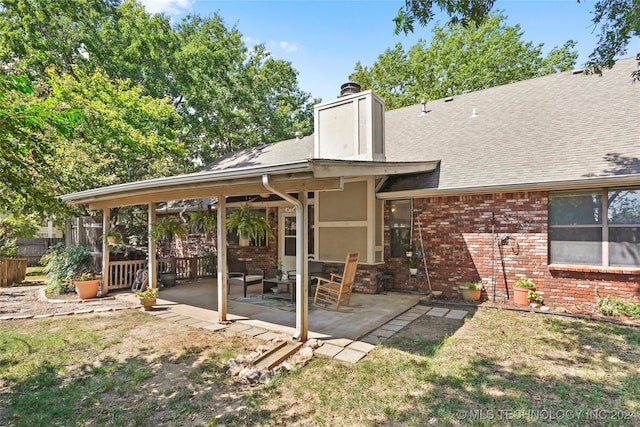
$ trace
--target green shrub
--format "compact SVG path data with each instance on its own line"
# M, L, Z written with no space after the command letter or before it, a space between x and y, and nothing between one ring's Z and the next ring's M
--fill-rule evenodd
M50 250L42 259L41 263L45 265L43 271L48 275L49 279L45 291L48 293L64 293L73 292L75 288L71 281L71 277L80 272L90 269L93 261L89 247L85 246L72 246L65 248L63 244L58 244L50 249Z
M614 296L610 295L605 297L596 296L596 308L603 314L609 316L615 316L624 315L634 319L640 318L640 304L624 301Z

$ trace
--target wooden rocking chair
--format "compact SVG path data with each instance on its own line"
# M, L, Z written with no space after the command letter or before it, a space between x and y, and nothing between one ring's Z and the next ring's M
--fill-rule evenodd
M314 306L325 309L335 311L352 311L350 310L340 310L340 306L357 307L357 305L350 305L350 300L354 283L357 266L359 258L359 253L347 253L343 275L341 276L332 273L329 279L318 277L315 295L313 302ZM318 304L320 301L329 305ZM335 305L335 309L331 307Z

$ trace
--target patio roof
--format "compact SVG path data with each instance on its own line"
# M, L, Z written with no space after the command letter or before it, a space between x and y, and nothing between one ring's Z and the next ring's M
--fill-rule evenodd
M343 184L343 178L367 175L381 176L429 171L436 168L438 161L424 162L379 162L308 159L300 161L264 166L246 166L228 169L218 169L116 185L83 191L62 196L62 200L78 204L89 204L91 209L98 209L166 201L209 197L213 195L222 196L233 196L265 193L263 177L268 175L272 186L281 192L292 193L303 191L340 190Z

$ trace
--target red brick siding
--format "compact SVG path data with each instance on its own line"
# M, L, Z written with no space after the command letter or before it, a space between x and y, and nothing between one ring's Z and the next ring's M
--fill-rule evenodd
M613 294L622 298L640 298L640 270L628 269L590 269L586 272L568 271L548 266L548 194L544 191L465 196L435 197L414 199L414 225L413 230L414 246L420 250L419 225L422 229L423 241L432 289L442 291L446 295L452 297L459 295L458 285L463 282L481 280L485 285L484 298L492 299L495 291L496 301L513 298L512 285L518 278L525 277L532 279L547 302L581 303L594 300L594 289L597 285L602 295ZM394 273L394 279L390 282L395 289L428 291L428 287L423 264L419 266L420 278L410 277L408 273L407 260L403 258L389 258L389 232L387 227L385 231L385 254L388 260L386 268ZM492 212L495 219L495 233L492 233ZM389 203L384 214L388 217ZM503 241L505 245L498 245L496 241Z

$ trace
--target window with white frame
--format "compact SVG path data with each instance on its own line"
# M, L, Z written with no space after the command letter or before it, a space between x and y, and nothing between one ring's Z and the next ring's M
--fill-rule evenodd
M584 191L549 193L549 222L550 264L576 264L606 266L625 266L640 267L640 188L626 188L622 189L605 189Z
M410 200L392 200L390 203L389 228L390 232L390 257L402 257L409 248L411 237L411 205Z

